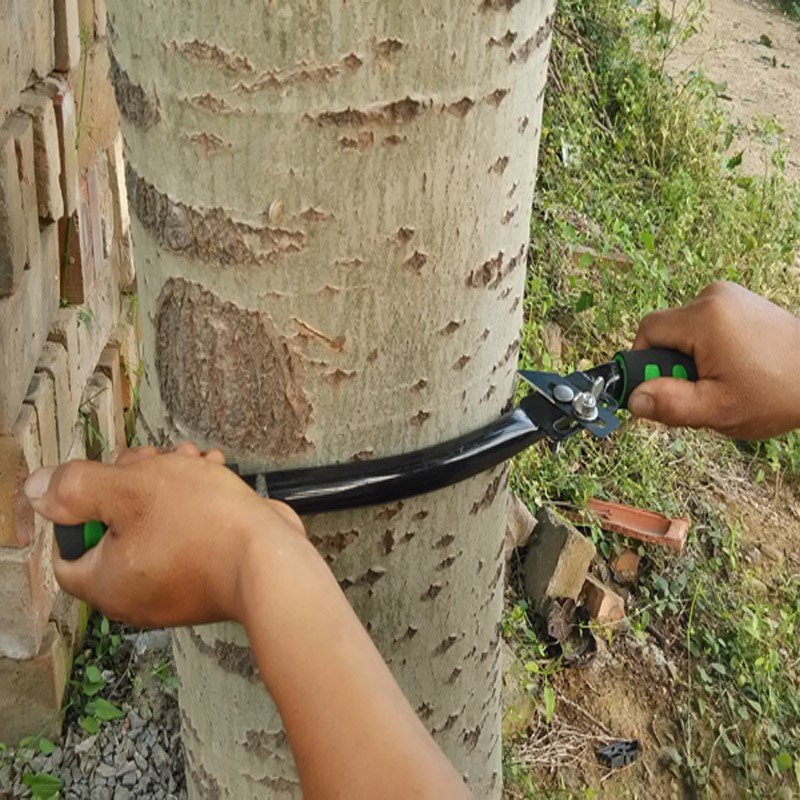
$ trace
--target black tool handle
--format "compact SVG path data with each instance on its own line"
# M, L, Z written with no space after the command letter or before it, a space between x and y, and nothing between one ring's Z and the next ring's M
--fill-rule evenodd
M620 352L614 357L621 370L623 378L623 385L620 397L620 408L626 408L628 400L635 389L643 383L661 377L669 377L697 382L698 374L694 359L676 350L663 348L652 348L650 349Z

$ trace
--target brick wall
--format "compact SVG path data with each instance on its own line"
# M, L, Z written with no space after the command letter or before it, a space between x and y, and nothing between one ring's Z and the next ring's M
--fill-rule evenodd
M109 461L125 443L125 413L129 412L139 369L133 293L135 289L118 112L107 76L105 0L2 0L0 11L0 741L14 744L26 734L59 734L61 704L74 646L80 637L85 610L58 590L52 571L53 526L33 516L24 499L22 488L28 475L38 467L84 457Z

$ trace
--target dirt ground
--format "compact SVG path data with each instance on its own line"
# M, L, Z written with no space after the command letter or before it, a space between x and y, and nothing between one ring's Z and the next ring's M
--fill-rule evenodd
M613 656L601 641L599 652L586 668L564 670L555 678L559 725L552 726L548 739L530 740L528 747L543 755L534 771L537 785L545 791L563 789L569 796L661 800L680 800L695 796L670 771L664 757L665 748L680 745L682 711L672 687L685 680L687 665L679 662L681 649L673 639L679 633L664 631L664 642L637 641L632 637L612 644ZM730 117L748 127L759 117L774 117L779 121L790 150L787 171L790 178L800 181L800 26L778 14L773 6L738 0L709 0L704 28L671 57L667 68L673 75L701 68L719 85ZM710 482L719 488L715 492L741 527L745 556L769 593L786 575L800 573L800 503L789 486L753 486L749 480L733 475L709 475ZM593 754L604 737L640 740L641 750L639 760L629 768L610 772L599 765ZM764 173L763 150L758 141L743 129L737 147L744 150L743 170L751 174ZM731 799L745 796L732 777L719 767L712 771L710 796ZM555 768L548 769L546 762L551 752ZM585 794L587 785L595 794Z
M800 62L800 25L781 16L770 3L746 2L742 0L709 0L705 23L700 33L689 40L670 59L668 68L673 74L702 68L711 79L725 87L722 92L731 117L748 125L758 117L775 117L783 128L791 151L786 172L795 180L800 180ZM763 172L761 147L745 136L739 145L745 152L744 169L753 175Z

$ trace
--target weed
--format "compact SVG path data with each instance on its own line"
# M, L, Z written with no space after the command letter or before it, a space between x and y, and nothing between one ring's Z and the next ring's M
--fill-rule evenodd
M699 73L670 78L663 71L669 55L699 25L703 6L693 3L678 17L662 4L619 3L614 0L564 0L557 11L549 90L543 123L537 195L531 223L532 251L525 305L522 367L566 371L608 360L616 350L630 346L641 317L651 310L689 301L703 286L720 279L734 280L789 308L800 308L800 287L792 270L800 238L800 193L783 177L786 149L781 129L771 120L755 120L750 134L766 147L761 172L755 176L742 174L742 153L729 149L739 129L720 111L719 87ZM533 447L515 459L511 487L533 507L552 502L580 508L594 495L678 515L690 512L696 533L681 558L647 551L649 565L627 606L635 634L669 629L670 655L681 667L684 682L675 688L681 699L683 740L666 753L672 769L701 795L712 796L712 772L722 764L751 796L774 796L776 786L800 769L800 691L795 680L800 651L796 630L800 611L800 585L793 578L767 600L746 560L738 529L714 495L716 476L734 473L762 483L800 476L800 437L795 435L745 448L708 434L631 425L611 440L573 439L564 444L557 459L544 447ZM512 605L503 624L505 636L547 679L536 684L541 694L558 666L548 662L518 605ZM524 797L540 796L510 751L506 758L506 773ZM590 533L602 555L609 558L622 545L595 527ZM561 346L544 346L554 326Z

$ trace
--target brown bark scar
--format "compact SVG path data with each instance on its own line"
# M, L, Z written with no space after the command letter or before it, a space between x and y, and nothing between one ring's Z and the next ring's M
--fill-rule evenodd
M489 172L501 175L504 173L510 161L510 156L503 156L498 158L496 162L490 167Z
M349 150L355 150L359 152L363 152L374 146L375 136L372 131L361 130L358 134L357 138L347 137L340 138L339 143L342 149Z
M433 545L434 549L443 549L447 547L455 541L456 537L451 534L447 534L442 537Z
M428 255L418 250L417 250L405 261L405 265L414 271L415 273L420 274L422 269L427 263L429 259Z
M475 101L471 98L466 96L456 102L445 105L444 110L456 116L464 118L475 105Z
M248 84L241 82L235 86L234 90L241 93L250 94L266 91L279 91L292 86L307 84L325 84L330 83L348 72L352 73L360 68L363 64L363 60L355 53L351 53L332 64L312 64L306 61L302 61L288 68L277 68L264 71L253 82Z
M388 38L375 42L374 47L375 53L379 58L386 59L402 50L405 46L404 42L395 38Z
M431 416L431 412L420 410L417 415L411 418L410 422L414 425L419 427L423 425Z
M164 45L165 51L174 53L183 57L195 65L206 65L221 69L231 73L240 74L251 74L254 70L252 64L248 58L222 48L215 44L195 39L191 41L181 42L174 40Z
M331 213L325 212L313 207L308 207L298 215L298 219L304 222L311 223L317 223L335 219L335 215Z
M480 11L510 11L522 1L520 0L482 0L480 7Z
M386 136L383 141L385 146L394 147L406 142L408 140L406 136L402 136L398 134L391 134L393 135Z
M424 601L428 600L432 600L436 598L441 592L444 585L435 583L430 585L428 589L421 595L420 599Z
M498 363L498 364L493 367L492 373L494 373L506 364L517 354L520 343L519 337L510 343L504 355Z
M470 511L470 515L476 515L481 511L491 506L495 499L507 475L507 468L503 467L500 471L488 485L482 497L474 503Z
M428 379L421 379L411 386L412 391L420 392L428 386L429 382Z
M489 94L484 98L487 103L497 108L501 105L503 101L510 91L509 89L502 89L498 88L493 92Z
M133 82L128 73L124 70L116 59L111 49L109 55L110 62L109 77L114 87L117 103L121 114L131 123L144 130L148 130L160 122L161 118L160 102L157 94L152 97L148 95L142 86Z
M404 633L399 637L395 638L395 643L399 643L412 640L418 632L418 627L411 625L409 625Z
M356 374L356 370L346 370L338 368L330 372L323 374L322 379L334 386L338 386L342 383L353 378Z
M318 341L324 344L336 352L343 352L346 340L344 336L337 337L336 339L327 336L304 321L292 316L291 319L295 324Z
M243 110L232 106L223 98L217 97L209 93L195 95L189 98L185 98L185 102L197 109L221 116L236 114L241 115Z
M521 62L525 63L530 59L531 55L539 49L552 34L554 18L553 15L549 15L533 36L526 40L519 49L509 55L508 59L509 63Z
M375 515L375 520L390 520L397 516L403 508L405 504L399 500L396 504L385 507Z
M452 648L458 641L461 637L452 633L444 639L433 651L433 655L442 655Z
M351 461L355 461L357 462L370 460L374 455L375 451L371 448L367 448L356 453L351 456Z
M403 99L386 103L373 105L363 110L350 107L337 111L326 111L315 116L310 114L305 115L304 119L308 122L319 126L348 127L360 128L368 124L393 125L408 123L419 116L433 104L431 100L418 100L408 96Z
M330 301L342 291L338 288L330 285L326 285L326 286L319 290L318 295L324 299Z
M210 156L215 155L223 151L232 149L232 144L213 133L201 132L196 133L183 133L182 137L199 148L207 159Z
M190 258L207 263L224 266L240 265L261 266L272 263L287 255L301 252L307 245L307 236L303 231L267 226L260 226L235 220L222 208L195 208L173 200L136 173L129 162L125 168L130 205L143 226L166 250L183 254Z
M363 266L364 262L361 258L357 257L347 258L336 259L334 263L336 266L340 266L350 268L358 268Z
M491 37L487 43L487 47L496 47L509 48L515 43L518 37L518 33L509 29L503 37L499 38Z
M524 116L520 121L518 130L520 134L524 134L528 127L530 122L530 118L528 116Z
M206 643L192 627L188 629L190 639L197 650L202 654L217 662L223 671L240 676L251 682L260 682L260 675L256 661L250 648L218 640L212 645Z
M171 417L205 440L214 441L237 452L264 453L279 460L289 455L307 451L311 446L305 435L311 420L311 406L303 391L304 373L302 362L284 337L280 335L267 315L245 309L223 300L199 285L177 277L165 282L160 295L155 323L157 352L156 365L162 398Z
M457 371L463 370L466 365L471 361L471 356L464 354L454 363L452 368Z
M461 674L463 671L463 667L455 667L451 673L446 680L446 684L453 684Z
M245 741L243 746L246 751L257 755L261 757L275 757L285 760L284 756L280 755L279 751L283 749L287 743L286 733L282 730L277 731L253 730L245 732Z
M379 353L378 349L373 349L367 356L367 363L373 363L377 360Z
M399 243L404 244L408 243L414 237L415 233L415 229L408 226L403 227L399 228L396 234L396 238Z
M514 208L506 211L503 215L501 222L502 225L508 225L512 220L516 214L520 206L515 206Z
M466 279L466 286L473 288L483 288L490 287L502 275L503 259L504 255L503 251L499 251L495 257L486 261L479 267L471 272Z
M439 331L440 335L450 335L454 333L463 326L466 320L452 320L443 328Z

